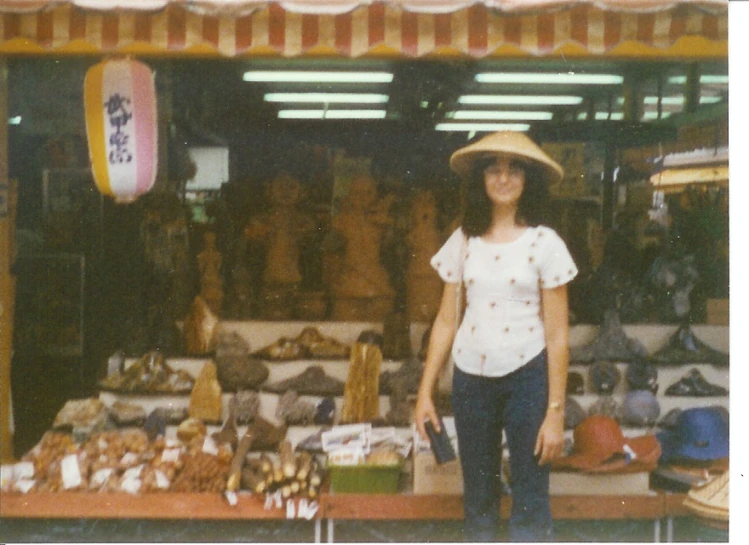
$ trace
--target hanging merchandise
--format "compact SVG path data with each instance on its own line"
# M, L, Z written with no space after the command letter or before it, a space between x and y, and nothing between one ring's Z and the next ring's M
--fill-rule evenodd
M153 72L143 63L129 59L106 60L93 66L87 71L84 82L84 98L86 126L90 156L95 183L102 194L112 197L119 203L129 203L150 190L154 184L157 170L158 137L157 130L156 96Z

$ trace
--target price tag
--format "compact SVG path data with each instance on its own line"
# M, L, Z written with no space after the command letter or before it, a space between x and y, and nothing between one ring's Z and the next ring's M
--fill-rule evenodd
M31 490L34 485L36 481L31 479L23 479L16 481L14 486L16 490L22 493L27 493Z
M236 493L232 491L225 491L225 496L228 502L231 506L236 506L238 502L238 498Z
M180 452L180 448L170 448L162 451L162 455L161 460L163 462L176 462L179 460Z
M125 466L129 466L134 464L138 462L138 455L134 453L130 452L129 452L124 455L120 461L120 465Z
M218 448L215 442L212 437L205 437L203 445L202 451L207 454L216 455L218 454Z
M139 491L142 483L141 483L140 479L134 478L124 478L121 484L121 489L126 492L133 494L137 494Z
M143 468L145 464L142 464L135 467L126 470L123 476L123 479L128 480L134 480L139 479Z
M15 480L28 479L32 479L34 476L34 466L32 462L27 461L25 462L19 462L13 466L13 476Z
M82 484L82 480L77 457L75 454L69 454L62 459L61 465L63 484L64 489L74 488Z
M155 473L156 481L156 486L160 489L168 489L170 485L170 481L162 471L156 469Z
M95 472L91 478L90 483L91 487L95 488L99 488L103 486L107 482L109 478L112 474L114 470L111 468L104 468L106 469L101 469Z

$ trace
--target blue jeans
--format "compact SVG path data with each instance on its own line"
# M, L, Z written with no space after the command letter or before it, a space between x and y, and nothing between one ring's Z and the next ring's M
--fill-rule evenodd
M534 451L537 435L546 413L548 397L548 383L547 356L545 350L519 369L503 377L485 377L464 373L456 367L453 379L452 400L464 483L465 535L466 541L493 541L497 539L499 520L501 453L502 429L505 431L509 453L511 477L512 508L509 524L509 536L512 541L553 541L549 494L549 465L539 466Z

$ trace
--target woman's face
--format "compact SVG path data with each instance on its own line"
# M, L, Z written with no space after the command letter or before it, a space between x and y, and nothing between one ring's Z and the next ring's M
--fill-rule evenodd
M487 194L491 202L496 206L516 206L523 192L525 181L525 169L522 162L510 156L504 155L499 155L495 163L488 166L484 171L484 183Z

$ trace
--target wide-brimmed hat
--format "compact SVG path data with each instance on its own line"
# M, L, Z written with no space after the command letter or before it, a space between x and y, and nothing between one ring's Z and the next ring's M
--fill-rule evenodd
M729 424L723 411L715 407L699 407L682 410L679 414L673 427L656 435L662 446L664 462L681 459L701 461L715 460L729 456Z
M601 394L611 394L615 388L619 383L621 379L621 373L616 364L606 361L599 361L592 365L589 370L589 376L594 392Z
M571 469L595 473L610 472L625 473L655 470L661 451L660 446L654 435L646 435L635 437L625 437L617 421L602 415L595 415L587 418L575 428L573 434L574 445L572 454L552 460L552 469Z
M502 153L514 156L535 164L541 169L547 182L551 185L555 185L562 180L564 173L563 168L543 151L537 144L522 132L506 131L500 131L488 135L454 152L450 159L451 169L464 178L469 177L475 161L481 158L493 156Z

